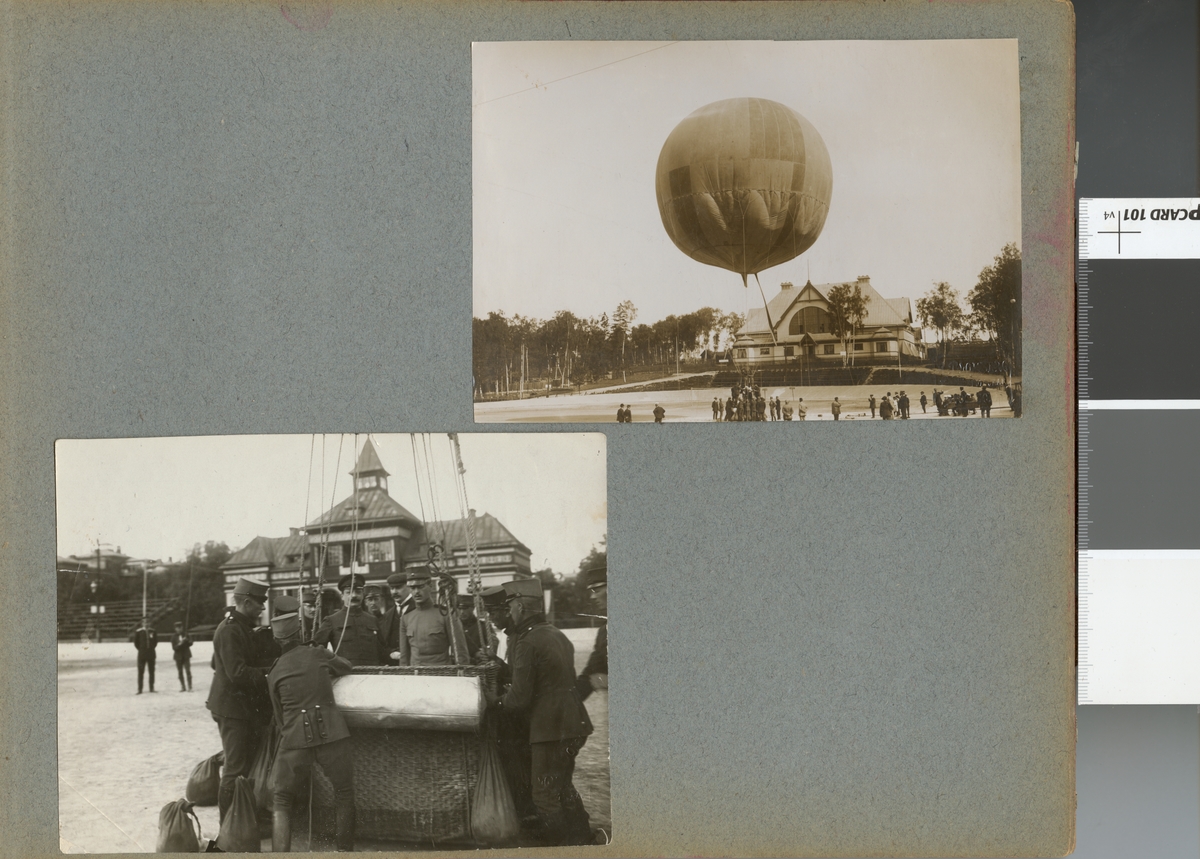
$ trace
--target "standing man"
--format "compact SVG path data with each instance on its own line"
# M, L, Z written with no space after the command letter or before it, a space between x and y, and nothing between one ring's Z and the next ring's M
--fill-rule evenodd
M576 687L580 700L586 700L593 691L608 690L607 593L607 571L606 564L587 570L585 580L595 608L602 618L602 622L596 636L593 649L583 670L578 677Z
M190 667L191 649L193 642L192 638L184 630L183 623L177 621L174 625L174 633L171 642L179 680L181 685L181 691L192 691L192 676Z
M388 577L387 582L394 603L378 621L379 636L385 651L389 655L387 664L395 665L396 661L390 655L399 650L399 630L401 617L412 608L411 594L405 585L407 579L403 574L397 573Z
M432 576L428 566L419 566L408 571L407 586L413 595L414 609L401 617L398 650L389 655L402 666L439 665L455 664L454 652L459 653L464 664L471 661L462 627L456 614L437 606Z
M927 406L928 400L924 391L921 391L919 400L922 410L923 414L927 413Z
M905 391L901 390L900 393L898 402L900 409L902 419L909 419L910 415L909 413L910 401Z
M713 421L718 421L719 419L720 406L719 403L718 398L714 397L711 407L713 416Z
M665 416L665 410L657 402L653 411L654 418L654 422L660 424L662 423Z
M386 665L387 659L374 616L363 609L365 578L358 574L349 574L339 579L339 588L346 607L335 613L324 618L313 639L313 643L319 647L332 646L335 654L347 659L352 665Z
M374 584L366 586L364 590L364 607L367 613L371 615L376 621L377 626L385 611L385 602L382 584Z
M531 750L529 742L529 726L527 714L516 712L507 713L492 711L491 715L496 719L496 745L513 797L522 828L536 828L538 820L537 811L532 799L531 764ZM506 657L511 660L515 643L512 621L505 601L506 593L502 585L483 589L481 593L489 621L500 631L504 633ZM497 665L497 686L500 698L506 693L511 683L512 675L509 663L502 659L489 647L485 654Z
M138 627L129 638L135 645L137 651L138 681L138 689L137 694L142 694L144 675L148 668L149 678L149 692L154 693L157 634L153 626L149 624L147 617L142 617Z
M841 407L838 397L835 397L831 405L831 410L834 420L837 421L840 419Z
M336 845L339 851L354 850L356 814L354 800L353 767L349 729L333 698L331 678L350 674L351 663L320 648L302 646L298 602L294 597L280 596L275 599L271 628L283 652L266 678L275 722L280 734L279 746L270 777L273 796L272 852L289 852L291 837L291 810L297 793L309 783L313 763L318 764L335 789Z
M871 418L874 419L876 416L876 408L877 406L875 398L872 393L869 397L869 406L871 414Z
M983 384L980 389L977 395L977 399L980 411L981 418L990 418L990 413L992 401L990 392L986 384Z
M617 423L624 423L625 421L624 405L622 402L619 406L617 413Z
M264 668L255 661L254 629L266 603L267 585L242 576L238 581L233 592L234 610L215 630L213 640L213 679L206 704L218 726L224 754L218 797L219 816L222 822L231 805L236 777L248 775L259 746L262 729L269 721L271 712Z
M538 814L542 838L550 846L593 843L590 821L572 781L576 755L594 728L578 695L574 667L574 648L563 633L545 621L541 582L536 579L521 579L504 584L515 639L510 687L502 698L486 693L489 700L501 713L528 713L533 801Z
M796 409L797 421L806 421L807 410L802 397L799 397Z

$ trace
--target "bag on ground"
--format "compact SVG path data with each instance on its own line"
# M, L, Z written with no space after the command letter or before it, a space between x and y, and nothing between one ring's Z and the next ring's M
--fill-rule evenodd
M192 771L188 781L185 793L186 799L198 806L214 806L218 804L218 796L220 781L220 771L224 761L224 752L219 752L200 762Z
M264 732L262 741L252 765L248 776L254 785L254 796L257 809L270 812L273 806L273 794L270 778L276 751L279 743L279 733L273 721Z
M479 775L471 810L471 825L475 838L490 844L497 844L515 839L520 834L520 822L496 747L494 724L489 723L481 738Z
M260 852L260 841L254 795L253 783L244 776L238 776L235 783L232 802L221 826L216 845L224 852Z
M200 823L193 810L194 803L181 799L166 804L160 811L159 830L156 848L157 853L200 853L201 833Z

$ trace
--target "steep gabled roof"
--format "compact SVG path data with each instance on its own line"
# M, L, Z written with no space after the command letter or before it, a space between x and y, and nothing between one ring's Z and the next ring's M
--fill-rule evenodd
M372 473L381 474L385 476L389 474L382 465L372 441L368 437L360 453L354 470L350 472L352 476L356 474L360 476Z
M462 519L427 522L423 529L419 528L409 542L406 554L406 560L422 559L426 557L426 542L444 542L445 552L466 551L468 546L466 524ZM514 546L529 553L528 548L491 514L484 513L477 516L475 522L476 545L478 549L500 546Z
M307 538L300 533L284 537L274 538L258 536L232 556L222 565L222 569L237 567L256 566L267 566L273 569L297 569L307 546Z
M335 526L343 524L352 524L356 518L354 514L356 502L359 510L357 520L360 524L372 521L401 518L414 522L420 521L417 517L389 496L382 488L373 487L353 493L330 510L320 515L306 526L309 531L325 526Z
M860 288L866 303L866 313L863 327L896 326L911 325L911 304L908 298L885 299L870 284L868 279L844 282L851 286L857 284ZM810 282L800 289L784 288L766 304L777 336L783 332L783 322L792 306L801 301L805 302L819 300L825 303L830 290L842 284L834 283L814 285ZM736 333L747 336L771 334L766 313L762 307L748 310L746 324Z

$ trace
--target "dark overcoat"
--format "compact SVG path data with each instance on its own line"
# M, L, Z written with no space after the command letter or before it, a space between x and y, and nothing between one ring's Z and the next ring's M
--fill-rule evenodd
M529 743L552 742L591 735L593 726L576 689L573 645L561 631L549 624L540 615L518 629L515 646L511 655L512 682L503 699L503 707L505 711L529 713Z
M382 665L388 662L387 654L374 617L359 607L350 607L325 618L313 638L313 643L319 646L331 645L338 656L345 658L353 665Z
M271 712L266 682L266 672L257 659L257 649L252 620L236 610L218 625L213 638L213 679L206 705L213 715L248 720L262 724L269 722Z

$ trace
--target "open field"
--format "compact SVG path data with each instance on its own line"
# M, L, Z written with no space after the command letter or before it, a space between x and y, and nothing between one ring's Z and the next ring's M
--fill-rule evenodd
M501 422L524 423L613 423L620 403L631 404L634 423L652 423L655 404L661 404L666 411L665 423L696 422L713 422L711 406L714 397L728 398L730 391L724 388L703 388L691 390L639 393L598 391L578 394L565 394L528 400L474 404L475 420L480 423ZM836 395L842 404L841 421L870 419L868 397L873 393L877 401L890 390L894 395L898 389L872 386L799 386L782 388L764 388L764 395L794 404L801 397L808 407L807 420L832 420L830 404ZM921 389L905 388L911 401L910 412L912 419L939 418L932 404L932 387L924 388L929 401L927 414L922 414L919 402ZM1012 418L1003 390L993 390L992 418ZM978 413L967 419L980 419Z
M193 648L194 692L181 693L170 651L160 646L154 694L136 695L136 655L131 643L111 642L88 646L65 642L58 645L58 721L60 849L64 852L126 853L155 851L159 810L169 801L182 798L193 766L221 749L217 728L204 704L211 682L211 642L197 642ZM585 702L596 730L578 755L575 782L595 826L610 828L607 703L607 692L595 693ZM584 665L594 643L595 629L564 630L575 645L577 669ZM218 829L217 807L196 807L205 839L216 837ZM397 845L359 843L359 850L397 849ZM293 839L293 850L305 848L303 836ZM270 839L263 840L263 851L270 850Z

